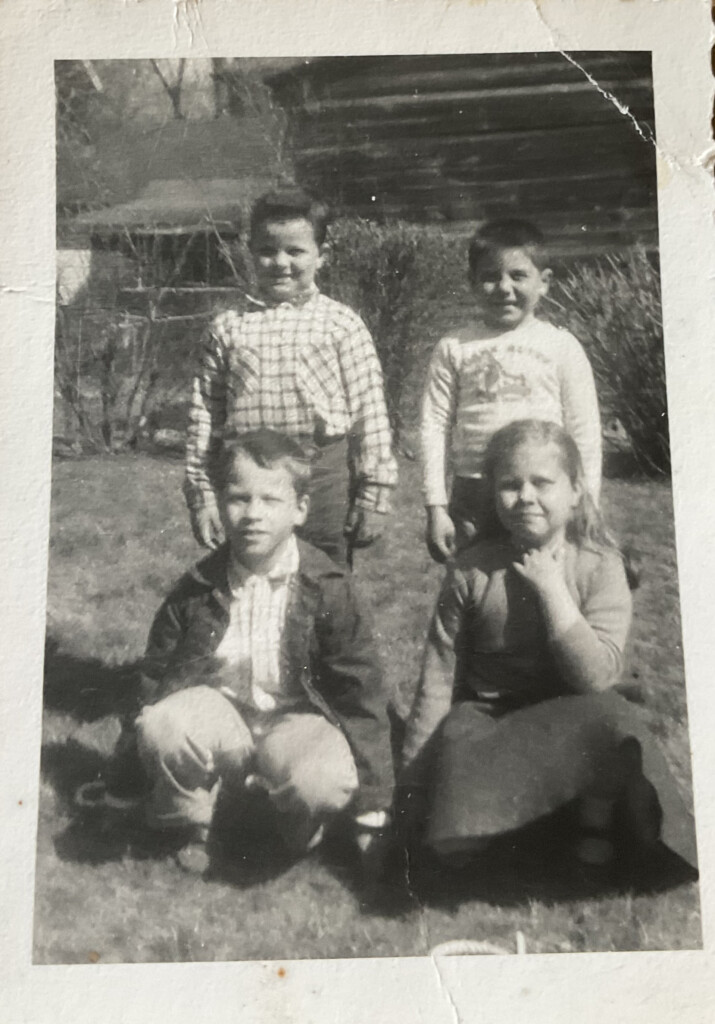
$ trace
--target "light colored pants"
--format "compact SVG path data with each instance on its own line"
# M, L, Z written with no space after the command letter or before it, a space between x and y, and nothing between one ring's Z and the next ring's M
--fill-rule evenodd
M176 692L156 704L144 708L136 722L140 759L154 784L146 807L149 824L163 828L210 825L220 785L242 787L249 772L260 778L279 814L279 825L288 844L298 848L305 845L325 818L346 808L358 787L357 772L349 746L341 731L317 713L288 712L257 719L251 728L228 699L211 687L197 686Z

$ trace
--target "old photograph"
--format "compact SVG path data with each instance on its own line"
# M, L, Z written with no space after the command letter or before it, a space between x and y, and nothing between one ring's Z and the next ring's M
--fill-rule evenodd
M675 540L658 223L653 64L649 49L329 56L56 60L56 286L51 497L33 963L58 965L424 956L436 952L516 954L696 950L702 947L696 836Z

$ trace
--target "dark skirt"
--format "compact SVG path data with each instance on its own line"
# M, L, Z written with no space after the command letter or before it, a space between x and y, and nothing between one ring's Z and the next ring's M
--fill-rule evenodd
M647 791L653 796L649 812L662 842L695 868L697 861L693 817L640 709L613 692L599 694L567 696L532 705L494 719L469 701L455 704L442 725L437 741L435 772L426 840L434 849L458 840L483 840L523 827L553 812L581 796L595 795L620 800L629 785L647 780Z

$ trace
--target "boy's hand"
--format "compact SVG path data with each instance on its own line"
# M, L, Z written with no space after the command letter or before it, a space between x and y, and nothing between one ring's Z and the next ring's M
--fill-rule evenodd
M223 530L218 510L212 506L205 506L197 508L190 509L190 518L192 531L195 538L201 546L211 549L217 548L223 542Z
M441 564L454 555L456 548L456 534L454 524L445 506L427 506L427 524L426 541L430 555L437 562Z
M349 538L353 548L362 548L367 547L376 541L383 533L385 521L385 517L383 513L357 506L353 506L349 511L345 521L344 534Z

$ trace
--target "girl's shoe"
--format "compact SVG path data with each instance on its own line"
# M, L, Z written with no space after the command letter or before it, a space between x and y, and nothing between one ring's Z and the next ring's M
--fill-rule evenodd
M614 826L615 800L593 796L583 796L578 807L578 837L575 844L575 856L582 876L595 884L607 884L613 881L616 865L616 852Z
M621 753L626 765L627 780L617 810L622 831L644 849L653 848L660 838L662 818L662 813L656 790L643 773L642 754L639 743L634 739L628 739L622 744Z

